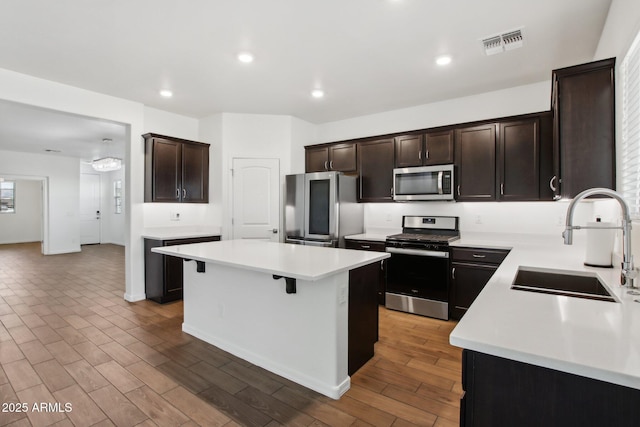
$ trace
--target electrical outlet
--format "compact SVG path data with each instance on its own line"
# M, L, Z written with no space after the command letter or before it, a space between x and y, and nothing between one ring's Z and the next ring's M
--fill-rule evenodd
M170 220L175 221L179 221L180 219L180 213L178 212L170 212Z
M481 215L476 215L475 219L475 223L477 224L481 224L483 223Z
M347 287L345 286L341 286L338 291L339 292L338 299L338 303L341 305L346 303L347 301Z

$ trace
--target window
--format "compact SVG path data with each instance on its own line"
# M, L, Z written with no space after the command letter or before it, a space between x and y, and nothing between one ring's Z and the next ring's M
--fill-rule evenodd
M636 219L640 218L640 34L639 32L621 64L622 84L622 157L621 180L622 192L630 207L632 216Z
M6 181L2 180L4 181L0 181L0 213L15 213L15 181Z

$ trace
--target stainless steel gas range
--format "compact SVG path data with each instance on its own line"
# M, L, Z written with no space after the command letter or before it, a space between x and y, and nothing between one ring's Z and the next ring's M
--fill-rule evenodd
M449 243L460 238L458 217L436 216L403 216L403 233L389 236L386 240L386 251L392 254L388 262L387 275L386 308L447 320L449 316L448 302L449 296Z

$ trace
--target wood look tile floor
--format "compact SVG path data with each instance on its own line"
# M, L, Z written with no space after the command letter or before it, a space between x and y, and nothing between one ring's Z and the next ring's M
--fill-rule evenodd
M455 323L380 309L380 339L375 348L376 355L351 378L351 389L339 400L333 400L275 375L181 332L182 306L180 302L160 305L150 301L131 303L124 301L124 248L112 245L83 246L82 253L42 256L39 244L0 245L0 426L239 426L431 426L446 427L459 425L459 400L461 393L461 350L448 345L448 336ZM52 404L41 411L34 411L33 404ZM15 410L18 403L27 403L26 413ZM65 404L71 404L71 411L65 411Z

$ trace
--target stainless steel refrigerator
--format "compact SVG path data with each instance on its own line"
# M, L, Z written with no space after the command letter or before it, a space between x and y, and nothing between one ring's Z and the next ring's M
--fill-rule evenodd
M320 172L285 176L285 206L284 213L285 242L289 243L333 247L344 247L344 236L349 235L363 233L363 205L357 202L357 186L356 177L345 175L339 172Z

